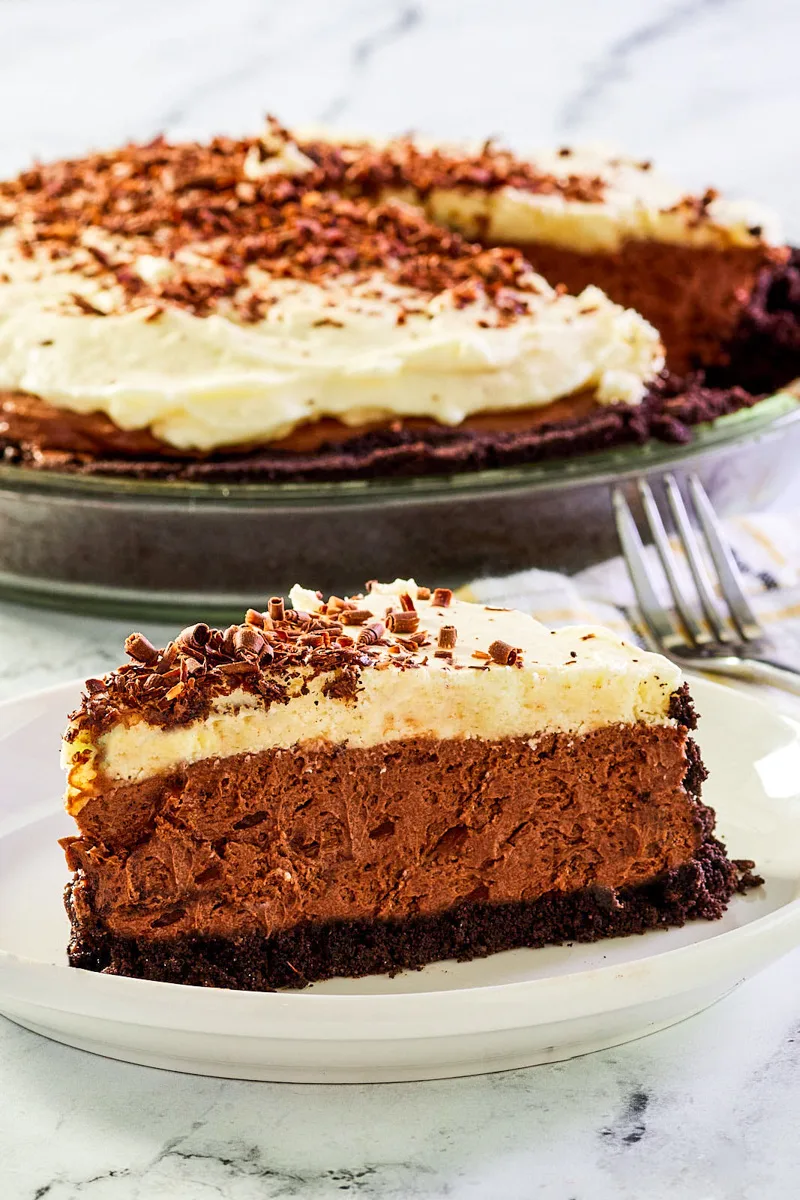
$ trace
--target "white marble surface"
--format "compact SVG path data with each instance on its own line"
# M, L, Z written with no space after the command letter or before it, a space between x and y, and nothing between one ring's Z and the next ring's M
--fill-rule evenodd
M794 955L711 1010L673 1029L618 1049L561 1064L493 1076L432 1083L339 1088L241 1083L167 1074L92 1057L55 1045L4 1022L0 1027L0 1076L4 1090L0 1124L0 1195L7 1200L323 1200L338 1196L372 1200L529 1200L757 1200L796 1197L800 1158L796 1130L800 1051L797 1005L800 959Z
M711 184L771 201L783 214L793 235L800 236L800 178L792 143L800 106L797 54L800 8L793 0L532 0L307 0L299 3L261 0L2 0L0 21L0 173L18 168L36 156L59 156L164 130L176 136L255 128L267 110L289 123L327 122L358 130L403 131L411 127L450 136L501 134L522 145L605 140L660 163L693 185Z
M165 130L175 135L255 128L266 110L289 122L332 121L344 127L390 131L414 127L446 135L502 133L520 145L601 138L658 161L694 185L713 184L770 201L782 212L790 235L800 238L800 176L792 146L800 105L797 59L800 7L792 0L494 0L312 0L291 4L260 0L0 0L0 173L22 167L34 156L57 156ZM350 1196L399 1200L426 1197L580 1200L746 1200L797 1195L800 1158L795 1119L800 1092L800 952L765 973L712 1010L676 1028L626 1047L565 1064L481 1079L373 1088L290 1087L196 1079L127 1066L64 1049L0 1020L0 1197L4 1200L186 1200ZM0 605L0 698L114 665L127 626Z

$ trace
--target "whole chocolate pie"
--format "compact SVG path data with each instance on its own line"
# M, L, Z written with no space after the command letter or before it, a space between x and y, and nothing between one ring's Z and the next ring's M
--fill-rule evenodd
M726 202L714 192L688 197L644 163L568 148L523 159L489 142L473 150L426 145L408 138L377 144L292 135L271 120L261 137L175 144L163 140L33 168L0 186L0 446L7 459L38 467L148 477L298 479L438 471L523 461L651 437L685 440L692 425L752 404L762 393L794 377L800 360L794 267L771 220L752 205Z

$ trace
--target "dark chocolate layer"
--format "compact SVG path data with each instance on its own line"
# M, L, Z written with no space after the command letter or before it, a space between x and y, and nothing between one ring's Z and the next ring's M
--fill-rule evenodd
M275 932L298 924L435 914L468 899L500 904L593 886L620 888L640 884L692 859L709 829L709 814L685 787L694 759L685 727L614 725L579 735L551 732L535 738L461 739L410 738L366 748L315 744L202 761L141 783L103 787L75 815L82 836L66 844L69 866L81 873L72 904L79 920L97 920L120 936L166 938L182 935L237 936L246 930ZM699 790L702 771L691 782Z
M303 986L311 982L339 976L353 977L418 968L433 962L451 959L464 961L507 950L575 942L584 943L682 925L693 919L718 920L733 894L761 883L751 872L752 863L729 861L721 844L709 836L692 859L646 883L627 889L588 888L568 894L553 892L533 900L507 904L461 903L442 913L396 921L365 920L316 924L310 922L272 935L253 931L229 938L206 938L191 935L158 940L117 937L98 923L76 923L69 888L66 903L76 925L70 948L70 964L84 969L166 982L257 991Z
M762 268L786 253L765 246L717 248L690 246L635 239L627 241L616 252L585 254L548 244L528 244L519 246L536 270L553 284L562 283L575 295L591 284L601 288L613 301L637 311L658 329L667 352L667 366L678 374L728 361L729 346Z

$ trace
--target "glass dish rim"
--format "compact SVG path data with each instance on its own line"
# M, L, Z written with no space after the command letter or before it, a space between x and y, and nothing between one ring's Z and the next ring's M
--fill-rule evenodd
M624 444L602 450L520 464L451 473L344 480L246 482L143 480L112 476L81 476L66 472L33 469L9 463L0 463L0 490L64 499L150 505L214 505L226 508L256 504L286 507L380 503L385 501L468 498L496 492L577 486L672 466L703 453L730 445L755 435L770 435L800 421L800 391L791 386L778 390L750 407L693 427L689 443L668 443L652 438L642 444Z

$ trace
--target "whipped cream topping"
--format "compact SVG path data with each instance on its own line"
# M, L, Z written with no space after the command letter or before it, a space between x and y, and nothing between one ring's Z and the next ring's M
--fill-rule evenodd
M323 741L353 747L366 747L414 737L443 739L537 737L551 730L579 734L603 726L619 724L669 724L670 695L682 684L680 670L666 659L626 643L610 630L595 626L573 626L553 631L526 614L454 600L445 607L424 596L413 580L397 580L391 584L377 584L358 604L382 620L404 592L412 598L428 643L412 653L404 666L393 662L393 648L407 650L407 639L386 631L387 650L362 670L355 698L344 699L326 693L327 676L308 671L295 678L289 703L265 706L259 696L237 689L215 699L208 715L185 725L162 727L128 716L97 737L77 722L72 740L64 743L63 762L69 776L67 806L76 813L102 778L105 783L135 782L201 760ZM294 607L312 613L322 605L315 592L295 587L290 595ZM456 627L449 656L436 656L443 625ZM516 652L516 660L506 664L488 656L498 641Z
M378 152L395 167L398 180L406 178L405 185L387 186L381 194L398 196L421 207L431 219L471 237L513 244L544 243L583 253L612 253L628 240L654 240L671 244L720 248L783 244L780 220L771 209L753 200L724 198L714 188L696 196L648 162L637 161L601 144L513 153L494 144L441 144L422 138L386 140L342 135L322 130L306 130L285 146L304 147L337 142L351 174L368 176L367 161ZM457 186L448 183L448 177L459 179ZM512 182L502 184L504 175Z
M603 199L592 203L556 194L538 194L511 187L492 192L435 189L424 203L425 211L435 221L448 225L469 237L509 243L545 243L582 253L612 253L629 240L651 240L670 244L700 247L754 247L765 242L775 246L783 241L778 217L766 207L750 200L728 200L709 192L709 198L687 196L677 184L656 170L625 158L609 157L591 148L573 151L567 159L552 152L540 152L531 159L544 172L565 175L567 170L604 180Z
M13 229L0 234L0 389L26 391L77 413L103 412L124 430L147 429L164 442L182 450L210 451L223 446L261 444L280 439L304 423L331 416L350 426L413 415L455 426L473 413L540 407L580 391L594 392L601 403L637 403L664 362L658 333L634 312L615 305L597 288L587 288L580 297L557 294L544 280L531 274L517 295L523 310L506 322L486 295L465 304L454 288L434 295L393 282L377 272L365 278L342 275L318 282L273 277L256 267L247 273L246 286L257 292L265 308L262 319L243 322L234 296L205 317L170 303L125 309L121 287L97 270L93 254L84 246L58 259L22 254ZM219 269L193 246L170 257L141 252L133 257L130 269L147 284L167 282L190 261L193 269L207 274ZM120 239L102 238L103 254L122 250Z

